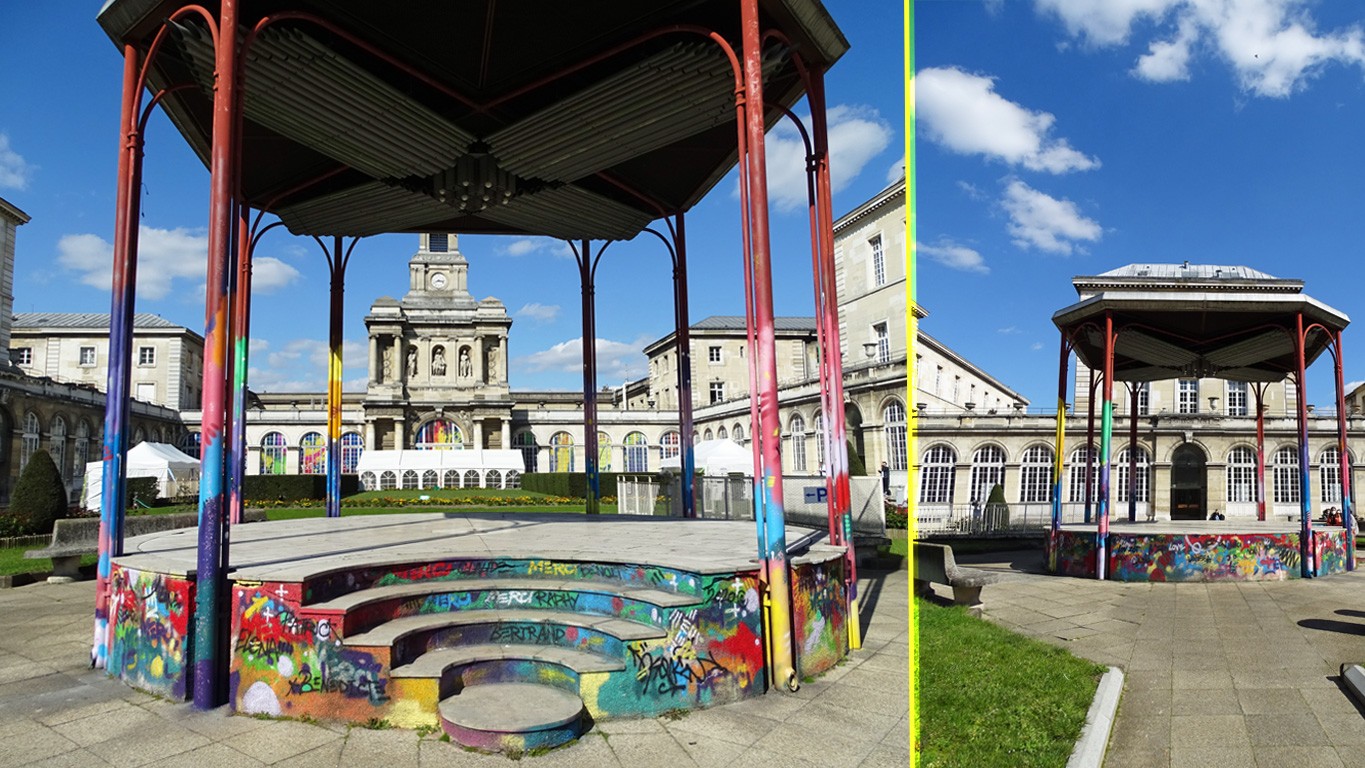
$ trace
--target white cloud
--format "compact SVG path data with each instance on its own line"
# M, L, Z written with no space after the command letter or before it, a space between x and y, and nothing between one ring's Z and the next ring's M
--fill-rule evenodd
M251 284L252 292L269 293L289 285L302 275L294 266L273 257L257 257L252 259L252 273Z
M513 314L520 317L526 317L535 321L547 323L553 321L558 317L561 307L558 305L545 305L538 303L528 303L523 306Z
M1009 326L997 329L997 332L1003 335L1016 335L1023 332L1016 326Z
M139 299L161 299L170 294L178 279L198 280L201 285L206 275L207 253L207 239L202 231L183 228L167 229L143 226L140 231L137 273L137 295ZM112 281L113 245L101 237L91 234L62 235L57 244L59 264L67 270L79 273L79 282L101 290L110 290ZM184 290L202 292L202 286L191 286Z
M518 238L505 245L498 248L496 252L503 256L518 257L536 254L547 254L551 256L562 258L573 258L574 252L568 243L562 240L546 237L533 237L531 238Z
M1207 51L1231 68L1243 91L1259 96L1285 98L1302 87L1328 64L1339 63L1365 68L1365 33L1359 25L1319 33L1305 0L1037 0L1037 7L1060 18L1071 34L1100 46L1126 44L1134 29L1150 27L1157 39L1148 43L1148 50L1131 70L1136 77L1158 82L1185 79L1189 76L1188 63L1194 53ZM1153 22L1139 27L1138 20Z
M1365 380L1354 380L1344 384L1344 393L1349 394L1354 392L1358 388L1365 384Z
M874 108L856 105L839 105L828 109L827 116L831 187L836 194L861 173L868 162L889 146L893 130ZM783 212L804 208L808 202L805 146L799 134L789 121L782 120L765 137L767 178L770 202ZM809 116L801 116L803 123L810 125Z
M916 110L928 139L958 154L980 155L1032 170L1059 173L1098 168L1101 162L1072 148L1066 139L1049 137L1055 118L1052 114L1031 110L996 93L994 78L969 73L953 67L921 69L916 78Z
M35 168L10 147L9 139L6 134L0 132L0 188L8 188L18 190L26 189L29 180Z
M1030 345L1030 349L1034 351L1038 351L1043 349L1044 347L1043 343L1039 342L1035 342Z
M1044 251L1066 255L1072 254L1078 241L1094 242L1100 239L1103 231L1097 222L1084 216L1074 202L1063 199L1059 200L1037 190L1018 180L1012 180L1007 184L1002 204L1010 217L1008 230L1016 245L1022 248L1035 247Z
M252 339L248 386L254 392L324 392L327 386L329 347L326 341L317 339L292 339L276 349L264 342L259 345ZM366 343L356 340L344 340L342 348L343 380L349 375L360 384L353 389L363 389L368 376L368 362L366 358Z
M886 176L886 182L888 185L896 182L905 177L905 162L904 158L898 158L888 169Z
M956 270L986 274L990 272L989 267L985 265L984 260L978 252L970 248L955 244L950 241L941 240L937 245L930 245L918 243L916 247L917 253L935 262Z
M634 342L628 343L599 338L595 341L599 382L616 381L639 378L647 372L647 360L642 351L646 340L642 338ZM583 345L581 336L514 360L514 364L526 371L576 372L582 370Z
M970 199L979 201L986 199L986 195L978 188L969 182L960 179L956 184L961 191Z

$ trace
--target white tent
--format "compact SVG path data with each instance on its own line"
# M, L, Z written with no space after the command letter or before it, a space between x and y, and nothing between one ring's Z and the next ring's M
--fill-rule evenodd
M160 497L172 497L198 494L200 462L169 444L142 442L127 451L126 458L126 474L127 478L146 477L157 477ZM103 487L103 461L95 461L86 464L83 504L86 509L98 510L101 504Z
M362 453L356 468L363 490L377 490L395 488L514 488L520 486L520 475L524 473L523 453L518 449L475 449L471 450L368 450Z
M753 457L751 449L741 446L727 438L699 442L694 445L694 460L696 470L707 476L723 476L733 473L753 475ZM681 455L662 460L660 470L676 472L681 469Z

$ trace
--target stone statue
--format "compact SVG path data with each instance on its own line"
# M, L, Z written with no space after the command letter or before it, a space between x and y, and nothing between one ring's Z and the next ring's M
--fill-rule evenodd
M487 382L492 383L497 380L497 365L498 347L490 347L487 354L486 372Z
M472 362L470 357L468 348L466 347L461 349L459 354L458 369L458 375L463 378L467 378L472 376Z
M392 347L386 347L382 356L382 380L389 383L392 379Z
M443 345L434 347L431 368L432 375L437 376L444 376L446 372L446 364Z
M417 351L415 346L409 346L407 356L407 372L409 377L415 376L417 373Z

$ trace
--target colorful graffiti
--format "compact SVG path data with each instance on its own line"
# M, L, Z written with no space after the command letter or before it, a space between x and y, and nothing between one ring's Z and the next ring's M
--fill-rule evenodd
M1198 534L1109 534L1109 578L1120 581L1152 581L1165 582L1231 580L1242 581L1291 579L1300 577L1299 533L1202 533ZM1094 536L1093 532L1063 531L1058 534L1056 573L1094 578ZM1346 553L1344 533L1337 531L1315 531L1313 535L1318 576L1345 572Z
M112 628L107 668L109 674L116 675L132 686L168 697L183 700L187 692L189 609L193 601L194 585L186 579L130 569L115 565L111 574L110 616Z
M1080 577L1094 577L1095 537L1093 532L1059 531L1056 535L1054 544L1055 566L1053 572L1062 575Z
M797 656L798 671L803 675L814 675L826 671L848 654L849 634L846 626L848 619L844 594L843 560L826 563L802 564L794 568L793 613L799 652Z

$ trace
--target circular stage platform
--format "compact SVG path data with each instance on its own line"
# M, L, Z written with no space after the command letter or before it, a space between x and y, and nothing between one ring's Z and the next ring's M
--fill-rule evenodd
M534 685L558 689L581 700L585 715L571 730L608 718L639 717L735 701L765 693L769 644L789 641L795 650L797 675L825 672L848 653L845 550L823 544L822 531L788 526L792 637L768 638L762 620L764 602L754 522L619 516L407 513L234 525L223 613L230 622L225 651L230 703L235 712L460 730L461 723L442 721L463 692L484 685ZM178 699L190 691L197 529L184 529L130 539L113 563L110 584L109 672L140 688ZM482 728L467 746L525 751L540 744L545 731L508 724L508 730Z
M1107 542L1107 579L1119 581L1167 581L1278 580L1302 577L1301 529L1299 523L1232 519L1220 521L1165 521L1145 522L1111 521ZM1056 574L1094 578L1097 535L1095 524L1065 524L1048 545L1047 567ZM1322 576L1346 571L1349 543L1343 527L1314 524L1311 575Z

